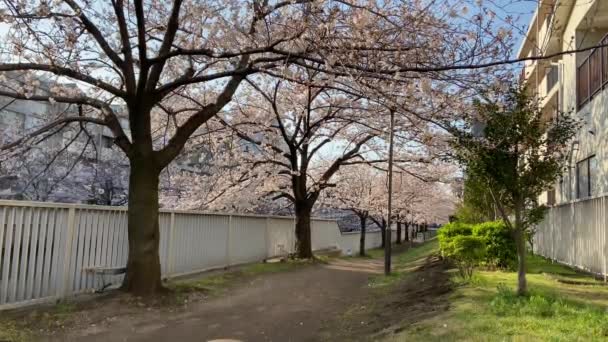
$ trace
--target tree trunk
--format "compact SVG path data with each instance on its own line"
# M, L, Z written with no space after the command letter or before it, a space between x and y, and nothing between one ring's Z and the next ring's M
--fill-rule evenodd
M381 246L383 249L386 245L386 220L384 219L383 218L380 226L381 230L381 236L382 234L381 241Z
M400 221L398 221L397 224L396 244L401 244L402 229L402 225Z
M122 286L124 290L139 296L150 296L160 292L163 288L161 278L161 270L159 254L159 223L158 219L159 213L158 195L160 171L151 166L155 163L145 159L131 160L128 206L128 235L129 249L126 275Z
M404 241L409 241L409 224L406 220L406 222L404 222Z
M311 218L312 206L305 204L296 204L296 257L303 259L309 259L313 258L312 248L311 241Z
M521 220L521 205L516 205L515 216L515 229L514 233L518 259L518 274L517 295L523 295L527 293L526 268L526 253L524 233Z
M366 230L366 226L367 216L365 215L359 215L360 221L360 230L361 228L360 238L359 255L363 257L364 255L365 257L365 246Z

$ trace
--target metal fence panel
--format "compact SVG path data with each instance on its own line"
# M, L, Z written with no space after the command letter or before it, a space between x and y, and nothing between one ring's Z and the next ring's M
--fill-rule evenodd
M94 267L126 267L128 255L128 220L126 208L17 201L0 201L0 309L21 305L50 298L59 298L103 287L109 283L120 284L124 276L120 275L102 277L85 271ZM232 265L260 261L266 258L294 252L295 243L294 217L219 214L171 210L161 210L159 217L160 242L159 253L163 277L169 277ZM337 247L344 252L357 253L359 244L359 233L341 234L335 221L313 219L311 223L313 250ZM367 234L366 248L380 247L381 235L377 232Z
M292 218L268 218L268 227L267 238L268 236L267 254L269 257L282 256L295 252L295 244L294 219Z
M240 264L262 260L267 257L266 234L267 221L266 218L246 217L232 216L230 219L230 235L227 262L229 264Z
M606 206L608 202L604 196L565 204L550 208L543 221L537 225L533 245L535 253L559 262L573 266L593 273L607 275L606 263L608 243L606 229L607 225Z

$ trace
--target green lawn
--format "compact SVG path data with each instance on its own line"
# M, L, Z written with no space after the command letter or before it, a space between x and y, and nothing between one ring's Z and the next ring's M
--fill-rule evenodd
M529 256L528 261L529 269L528 280L530 294L525 297L517 297L514 292L516 281L516 272L498 272L478 271L469 283L463 285L454 275L455 289L450 296L450 309L432 318L416 323L401 333L388 337L385 341L601 341L608 340L608 286L589 277L580 274L567 267L552 263L537 256ZM567 284L557 280L574 281L578 284Z

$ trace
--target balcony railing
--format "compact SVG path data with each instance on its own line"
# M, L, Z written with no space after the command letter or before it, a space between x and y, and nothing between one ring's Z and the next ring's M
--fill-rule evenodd
M589 56L583 61L577 69L577 106L579 110L596 95L601 90L605 87L608 82L608 47L601 47L593 50ZM608 34L600 41L600 45L604 45L608 44Z

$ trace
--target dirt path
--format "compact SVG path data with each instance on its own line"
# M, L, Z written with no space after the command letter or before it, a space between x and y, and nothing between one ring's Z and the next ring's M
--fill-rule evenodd
M221 295L214 298L192 296L187 304L149 306L123 294L112 294L106 297L101 297L81 307L66 310L65 320L61 319L55 306L53 316L42 311L26 313L20 325L36 329L47 326L49 321L53 323L53 327L34 332L36 341L197 341L339 341L376 340L406 328L413 323L447 309L445 297L450 287L445 264L434 256L403 265L395 265L403 271L396 282L385 288L370 288L370 277L383 272L382 260L375 259L333 259L330 263L304 266L288 271L240 279ZM42 322L36 327L35 321Z
M180 310L173 312L151 309L133 314L124 314L114 317L105 317L97 323L93 323L83 328L72 330L65 335L41 338L44 341L207 341L217 339L229 339L247 341L318 341L321 330L324 324L343 313L351 305L365 295L369 277L382 271L382 261L370 259L355 259L349 260L337 259L326 265L307 266L297 270L261 276L236 288L220 298L190 304L187 310Z
M331 341L372 341L383 340L388 336L403 331L413 324L434 316L449 309L449 303L448 296L452 289L452 284L448 273L449 265L435 256L430 256L414 263L413 268L404 278L384 290L368 292L367 298L362 298L357 306L351 309L348 314L340 323L334 321L332 329L327 330L324 339Z

